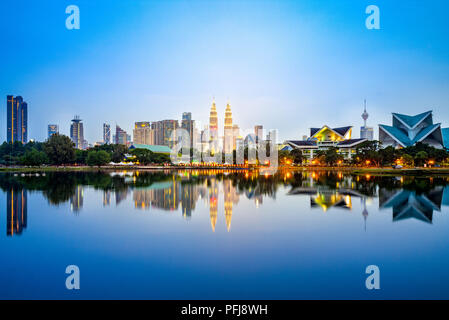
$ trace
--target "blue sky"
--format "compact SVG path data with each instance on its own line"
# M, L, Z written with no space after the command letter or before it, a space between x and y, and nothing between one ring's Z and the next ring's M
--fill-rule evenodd
M102 140L102 122L118 124L130 132L135 121L170 119L180 119L183 111L191 111L194 119L206 124L212 96L215 96L222 127L226 102L230 99L235 121L242 128L251 129L258 123L269 129L278 129L281 140L299 138L308 133L309 127L354 125L358 137L364 98L368 100L369 124L375 126L376 136L378 123L391 123L391 112L418 113L429 109L434 110L434 119L449 128L449 1L316 0L302 1L202 1L98 0L42 1L16 0L0 2L0 94L1 98L0 127L0 141L6 138L6 94L22 95L29 104L29 137L39 140L46 139L47 123L59 123L61 133L68 134L72 115L79 114L84 121L85 136L90 143ZM365 8L372 3L380 8L381 30L368 30L365 26ZM67 30L65 7L72 4L80 6L81 30Z

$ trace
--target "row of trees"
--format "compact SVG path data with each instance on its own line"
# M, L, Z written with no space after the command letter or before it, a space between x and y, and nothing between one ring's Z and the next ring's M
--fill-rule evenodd
M325 164L329 166L333 166L337 164L362 165L367 166L391 166L397 164L410 167L417 166L432 165L446 163L449 159L449 151L442 149L438 149L426 144L418 143L414 146L398 149L391 146L383 148L379 141L366 141L356 148L351 160L346 160L336 147L331 147L326 150L319 150L315 152L312 163L317 164ZM291 151L279 151L279 163L284 164L294 164L301 165L306 160L300 149L295 149Z
M107 164L112 161L117 163L125 160L125 154L130 153L134 155L136 160L143 164L160 163L169 162L170 160L168 155L155 154L149 150L140 149L136 149L129 151L125 145L116 144L112 144L97 146L88 150L83 150L75 149L74 144L68 136L56 134L49 138L46 142L30 142L24 145L20 142L9 143L5 142L0 146L0 164L7 165L23 165L30 166L51 165L66 165L71 164L80 165L99 166Z

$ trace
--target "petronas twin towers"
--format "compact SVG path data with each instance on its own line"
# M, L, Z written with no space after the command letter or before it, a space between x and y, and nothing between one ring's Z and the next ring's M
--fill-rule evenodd
M239 129L238 125L233 125L231 106L230 107L229 101L226 106L225 113L224 125L223 148L224 153L230 153L236 149L236 140L239 135ZM211 107L209 121L209 125L210 137L212 141L218 142L219 138L218 129L218 118L216 106L215 99L214 99Z

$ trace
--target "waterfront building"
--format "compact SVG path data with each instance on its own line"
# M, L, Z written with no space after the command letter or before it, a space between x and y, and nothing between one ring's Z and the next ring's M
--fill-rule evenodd
M116 125L115 142L117 144L127 145L128 137L127 132L120 127L121 126Z
M7 141L11 142L19 141L25 144L28 142L28 112L27 114L28 107L26 102L24 102L22 97L20 96L15 97L11 95L7 95Z
M392 113L392 126L380 124L379 127L379 139L383 147L392 146L396 148L402 148L412 146L419 142L421 142L440 149L444 148L444 144L441 126L440 122L435 124L433 122L432 110L413 116L396 113Z
M284 142L284 145L288 145L289 148L284 147L285 150L293 149L297 149L301 150L307 162L311 162L314 158L318 150L326 150L332 147L336 147L338 152L346 159L351 159L355 152L356 147L368 139L363 138L357 139L352 139L352 126L341 127L337 128L332 128L326 125L320 128L310 128L310 136L305 140L288 140Z
M370 141L374 140L374 131L373 127L368 127L367 124L367 120L369 116L369 115L366 110L366 101L365 99L364 106L364 111L362 115L362 119L364 120L364 126L361 127L360 134L360 138L362 138L366 139Z
M83 149L84 145L84 130L82 121L79 116L75 115L74 119L71 120L72 122L70 129L70 136L71 140L75 143L75 148L79 149Z
M56 124L49 124L48 127L48 137L49 139L52 135L56 134L59 134L59 126Z
M133 142L137 144L143 144L150 145L154 144L154 131L151 127L151 126L150 122L144 121L146 122L135 122L135 126L133 132Z
M106 123L103 123L103 143L106 144L110 144L111 140L111 134L110 125Z

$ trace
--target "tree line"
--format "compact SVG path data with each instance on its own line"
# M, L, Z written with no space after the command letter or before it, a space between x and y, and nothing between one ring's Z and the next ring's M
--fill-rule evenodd
M170 161L169 156L164 154L157 154L145 149L137 149L129 150L125 145L117 144L109 144L96 146L87 150L80 150L75 148L75 145L71 139L65 135L53 134L46 142L35 142L31 141L26 144L17 141L13 143L4 142L0 147L0 165L19 165L30 166L53 165L79 165L100 166L105 165L111 162L119 163L125 160L125 154L131 154L133 161L137 161L141 164L158 164L165 163Z
M432 166L446 164L449 160L449 152L444 149L438 149L432 146L420 142L414 145L405 148L397 149L391 146L383 148L381 142L377 141L366 141L355 148L355 151L352 155L351 159L347 159L340 153L338 148L332 147L325 150L318 150L314 152L314 157L311 164L334 166L339 164L343 165L364 166L373 166L380 167L400 165L408 167L423 166L428 165ZM288 162L293 164L302 165L306 159L301 150L297 149L290 151L279 151L279 163L284 164L289 164Z

